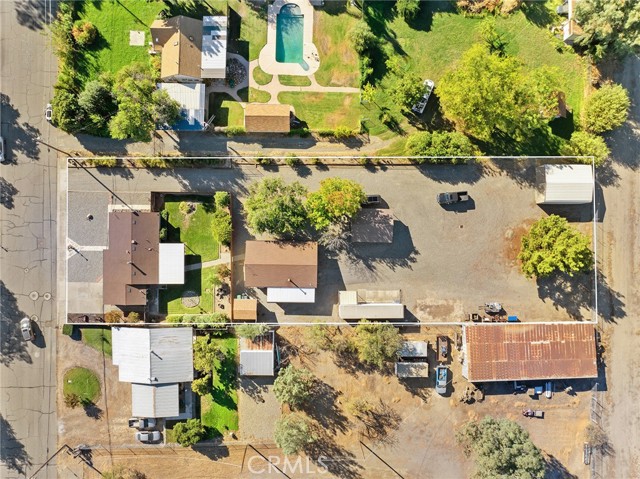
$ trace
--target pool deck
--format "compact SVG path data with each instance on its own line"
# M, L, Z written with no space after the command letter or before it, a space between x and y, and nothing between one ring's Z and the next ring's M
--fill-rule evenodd
M260 52L258 61L261 69L267 73L274 75L288 75L307 76L315 74L319 67L319 57L317 49L313 41L313 28L314 10L312 4L307 0L276 0L273 4L268 6L267 31L267 43ZM298 6L304 16L303 29L303 60L304 64L292 63L280 63L276 61L276 51L277 17L282 7L287 4L294 4Z

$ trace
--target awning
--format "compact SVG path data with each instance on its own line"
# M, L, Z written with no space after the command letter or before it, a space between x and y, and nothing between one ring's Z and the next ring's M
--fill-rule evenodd
M274 303L315 303L315 288L267 288L267 302Z

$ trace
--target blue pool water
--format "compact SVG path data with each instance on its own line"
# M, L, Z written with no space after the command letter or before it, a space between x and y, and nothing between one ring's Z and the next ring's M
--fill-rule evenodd
M294 4L288 4L283 6L277 16L276 27L276 61L280 63L303 63L303 40L304 18L298 6Z

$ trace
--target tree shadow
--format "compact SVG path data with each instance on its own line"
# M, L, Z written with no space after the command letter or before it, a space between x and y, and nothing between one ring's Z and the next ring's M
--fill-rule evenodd
M229 457L229 450L227 446L223 445L216 444L212 444L202 441L201 442L190 447L193 449L193 450L206 457L210 460L215 461L224 458Z
M453 185L463 183L468 184L472 184L476 183L484 177L487 173L486 169L482 163L475 161L469 161L463 164L424 164L417 166L417 169L425 176L439 183L445 183Z
M28 364L32 364L32 359L26 348L26 343L22 338L19 328L19 321L26 315L18 308L16 296L6 286L4 282L0 279L0 365L9 366L12 362L17 360L26 362Z
M7 163L16 164L17 162L11 154L14 151L20 152L25 156L33 161L37 161L40 157L40 153L37 140L41 132L35 127L27 123L19 124L20 113L11 102L9 96L0 92L0 105L3 114L4 136L11 139L11 143L6 145L5 159Z
M634 120L630 118L623 125L607 135L607 140L611 147L611 157L612 161L631 170L636 171L640 168L640 163L638 160L638 153L640 150L640 132L640 119Z
M341 393L327 383L318 380L314 386L312 399L308 405L302 408L308 415L316 420L322 427L326 431L335 436L338 432L345 434L348 430L348 419L342 412L336 403Z
M19 25L24 26L32 30L43 30L47 22L48 17L46 9L46 3L41 0L22 0L15 3L16 17ZM55 14L55 7L52 6L52 14Z
M578 476L571 474L567 469L556 457L552 455L547 453L545 456L545 465L546 463L544 479L577 479Z
M421 2L419 11L415 18L405 21L414 30L428 32L430 31L433 23L433 18L436 13L450 13L455 14L456 10L455 6L452 2L438 1L431 1L427 2Z
M24 446L16 437L15 433L10 423L0 414L0 443L3 447L0 447L0 460L7 468L16 472L21 475L26 473L26 468L32 465L31 458Z
M213 5L206 0L190 0L170 1L164 0L166 11L166 16L171 17L181 15L201 20L203 16L216 15L225 15L226 12L223 4Z
M11 183L2 177L0 177L0 202L5 208L9 209L13 209L15 205L14 202L14 197L18 192L17 188Z
M362 432L363 436L379 444L393 445L394 441L392 433L398 429L402 419L400 415L380 398L379 402L367 412L356 416L362 427Z
M273 385L273 378L257 378L241 377L239 383L239 388L241 392L249 397L256 402L263 403L265 402L264 396L268 391L268 385Z
M298 176L302 178L306 178L312 175L312 171L307 165L303 164L298 164L293 167L293 169Z
M528 21L539 27L547 27L558 20L557 16L552 13L547 6L547 0L538 0L534 1L529 1L523 2L521 9Z
M356 460L354 454L346 450L335 442L334 438L330 436L327 432L317 425L313 431L317 438L314 442L308 445L305 449L306 454L315 463L326 468L331 475L343 479L357 479L361 477L361 471L362 467Z
M83 404L83 408L87 417L91 418L95 420L100 420L103 416L104 412L99 406L92 402L88 402Z

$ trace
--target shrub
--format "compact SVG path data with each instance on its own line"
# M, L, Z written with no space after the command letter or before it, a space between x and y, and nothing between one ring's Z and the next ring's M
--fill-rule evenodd
M287 166L292 167L298 166L300 163L300 159L294 154L290 154L285 158L285 162Z
M113 157L103 157L101 158L96 158L85 160L89 164L96 167L118 167L118 160Z
M375 324L371 323L366 320L361 320L355 328L355 345L357 349L359 358L362 362L382 368L384 364L394 360L401 345L402 339L397 328L389 324Z
M135 323L140 322L141 318L140 314L137 312L130 312L127 317L126 320L126 322L131 323Z
M74 331L74 325L70 324L64 324L62 328L62 334L68 336L72 336L72 335Z
M65 393L64 396L64 402L66 406L72 409L74 409L79 406L82 402L82 401L79 395L74 393Z
M593 134L586 132L577 131L572 134L569 143L563 146L561 153L568 156L584 157L575 159L581 163L591 164L591 158L583 158L593 156L595 166L601 166L610 155L610 151L603 138Z
M199 419L190 419L185 422L181 422L175 425L173 429L176 440L181 446L186 447L192 446L201 440L206 436L206 429Z
M81 47L91 45L94 41L97 35L97 28L90 22L83 20L77 20L74 24L71 32L75 41Z
M304 368L298 369L290 365L280 371L274 382L273 388L273 392L277 400L283 404L287 404L293 409L299 408L307 403L313 393L313 390L316 383L316 378L308 369Z
M193 208L190 202L185 201L181 201L179 204L179 211L185 215L190 214L193 210Z
M241 324L236 326L235 329L236 335L242 338L247 338L252 340L259 336L264 334L270 330L270 326L266 324L262 323L252 323L248 324Z
M236 136L238 136L246 134L246 130L244 127L240 126L228 126L225 131L227 136L231 137Z
M229 267L225 264L220 264L215 267L215 271L218 278L218 279L223 280L231 277L231 271Z
M397 0L395 6L397 13L401 16L406 20L411 20L415 18L420 8L420 0Z
M219 191L214 194L214 201L217 208L225 208L229 206L230 204L230 196L228 192L224 191Z
M310 158L309 160L309 164L313 165L317 165L321 164L321 162L319 158L315 157L316 158Z
M296 454L316 441L317 437L312 430L311 424L309 420L303 416L298 414L290 414L279 419L275 424L274 437L276 444L281 448L283 453L287 455L292 454Z
M160 241L165 241L167 238L167 228L165 227L163 227L160 229L159 236Z
M168 222L169 220L170 215L169 211L165 209L160 213L160 216L163 221Z
M463 157L468 156L473 156L479 153L477 149L464 134L456 132L420 132L410 135L406 143L405 152L407 156L442 157L445 158L419 158L414 161L421 163L427 162L434 163L456 163L466 161Z
M192 391L199 396L204 396L210 391L211 387L211 374L207 373L205 376L192 380L191 387Z
M311 133L311 131L307 128L297 128L295 129L291 129L289 133L289 136L293 136L297 135L303 138L308 137Z
M212 233L215 239L220 243L228 246L231 242L232 236L232 226L231 215L225 210L216 210L212 216Z
M102 479L147 479L147 476L143 473L135 469L123 466L124 465L115 465L110 471L106 471L102 473Z
M123 316L122 317L122 312L117 310L112 310L105 313L104 318L106 323L118 323L122 322Z
M626 121L630 105L630 101L628 93L626 89L620 85L611 83L607 83L588 97L585 107L584 117L585 121L585 128L592 133L602 133L616 128L620 126Z
M377 43L377 38L366 21L363 20L355 24L348 34L348 38L356 52L361 56L368 50L374 47Z
M221 334L225 332L226 328L225 324L229 322L229 317L224 313L214 313L210 314L201 314L167 315L166 319L167 323L176 324L191 324L197 329L213 329L212 334L218 333Z
M342 139L354 136L354 131L351 129L347 127L343 126L339 126L335 128L334 133L334 137L337 139Z

